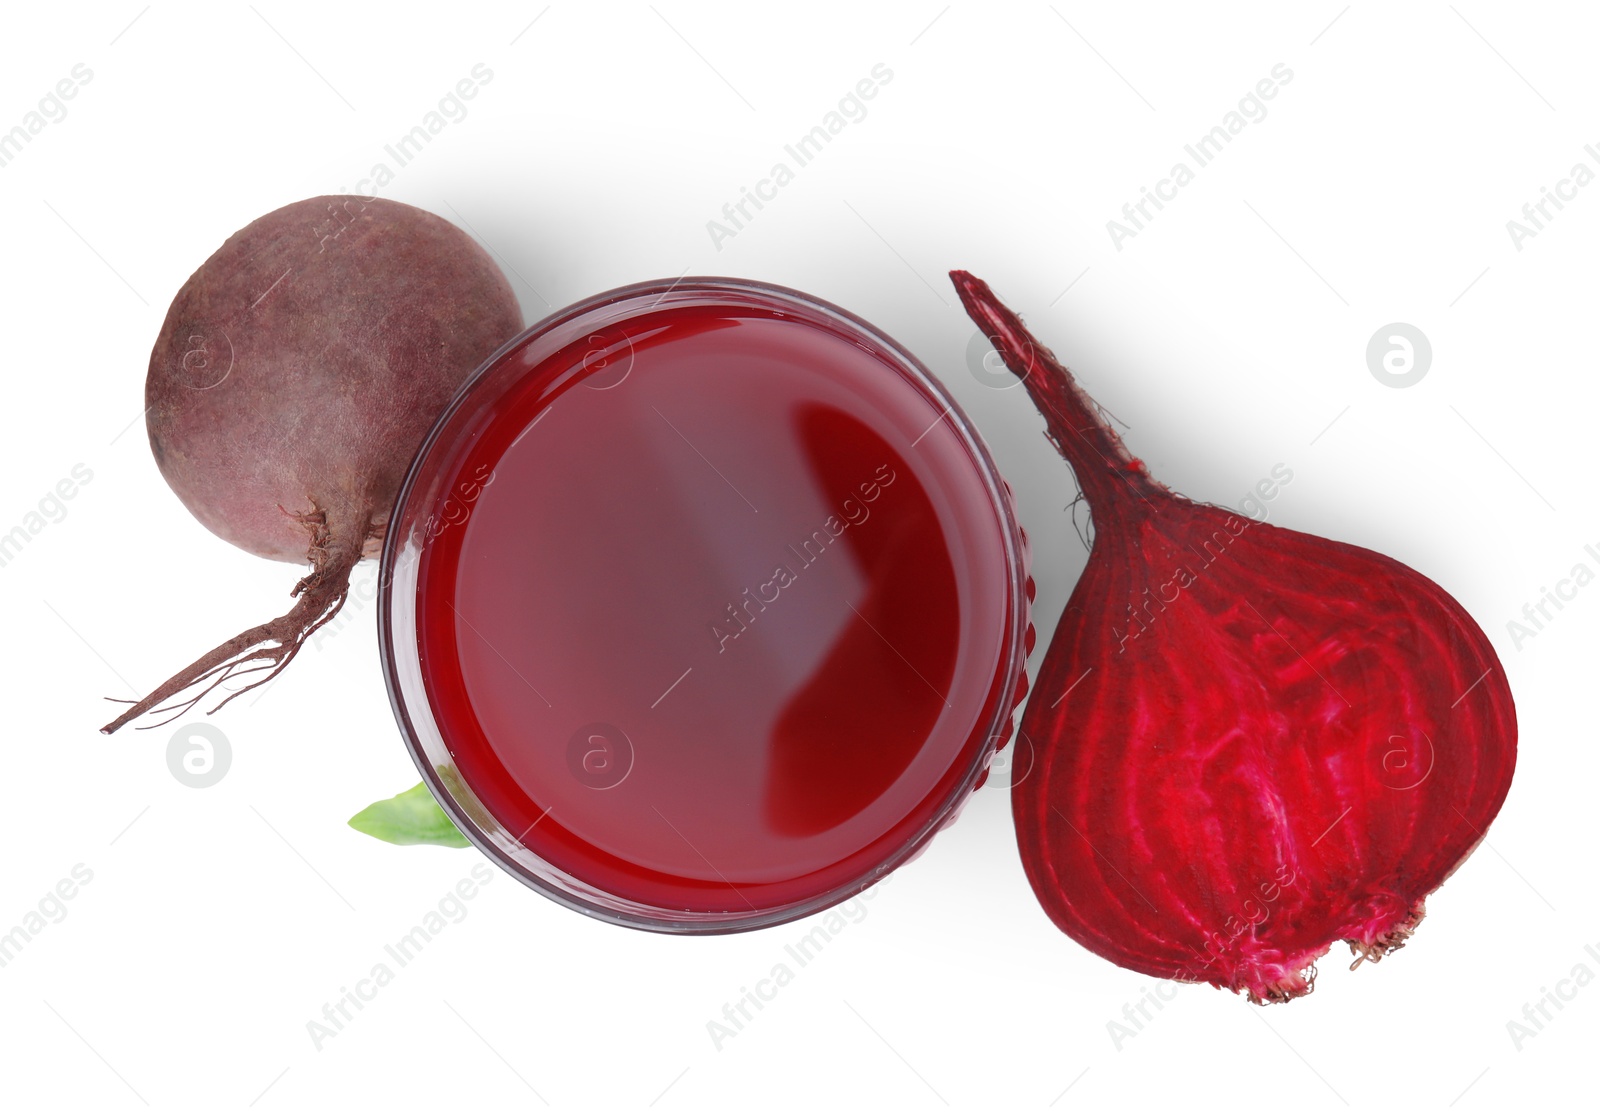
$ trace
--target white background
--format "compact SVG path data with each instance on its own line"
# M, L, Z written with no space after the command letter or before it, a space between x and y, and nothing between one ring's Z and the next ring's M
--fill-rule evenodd
M10 930L79 862L94 878L0 973L0 1102L18 1108L280 1109L498 1107L1220 1108L1288 1101L1305 1108L1474 1109L1591 1100L1600 987L1587 986L1519 1050L1506 1025L1580 963L1600 974L1600 904L1594 892L1596 586L1517 647L1506 625L1600 543L1592 501L1598 184L1587 187L1518 251L1505 225L1600 142L1594 12L1575 5L1175 4L626 5L166 4L9 5L0 24L0 131L11 127L80 62L94 78L0 174L6 421L0 448L0 533L19 523L76 463L94 477L0 574L7 732L0 854L0 931ZM1040 654L1084 558L1063 508L1074 488L1021 391L986 388L967 366L968 324L942 274L963 266L990 280L1118 418L1157 476L1194 497L1234 505L1279 462L1293 470L1270 520L1391 553L1440 581L1481 621L1508 667L1522 726L1517 781L1485 844L1435 897L1412 945L1375 968L1330 953L1313 997L1265 1010L1205 987L1188 987L1120 1048L1107 1026L1155 983L1093 957L1047 923L1019 870L1004 787L982 789L970 807L735 1038L716 1048L706 1024L772 968L809 923L727 938L664 938L591 923L498 874L455 922L319 1052L305 1027L468 872L477 852L384 846L344 826L350 813L417 781L395 730L379 673L371 603L269 687L219 714L234 764L215 788L185 788L167 770L168 729L98 736L112 697L141 693L223 637L283 611L296 571L236 552L191 520L156 472L139 420L146 360L170 296L223 239L259 214L305 196L351 189L478 62L494 72L469 109L379 192L466 223L507 264L529 320L612 285L689 273L750 276L800 288L852 309L903 341L946 381L989 440L1035 540ZM894 77L851 126L719 252L705 226L881 61ZM1189 187L1119 252L1105 227L1280 62L1294 79ZM1370 374L1363 353L1375 330L1399 320L1428 334L1435 362L1418 386L1392 390Z

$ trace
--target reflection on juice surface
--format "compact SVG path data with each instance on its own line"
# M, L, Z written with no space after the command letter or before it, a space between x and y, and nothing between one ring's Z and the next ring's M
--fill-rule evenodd
M841 599L851 616L815 670L786 700L773 726L765 797L768 822L776 832L793 837L818 836L857 815L895 786L945 711L959 646L959 593L937 513L906 460L861 420L833 407L812 405L797 413L800 437L824 501L844 509L847 527L836 544L858 571L863 588L856 599Z

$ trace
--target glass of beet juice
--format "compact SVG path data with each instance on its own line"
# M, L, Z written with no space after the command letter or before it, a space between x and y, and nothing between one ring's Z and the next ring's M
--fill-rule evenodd
M915 854L961 806L1010 732L1029 635L1025 549L1006 487L974 429L937 381L907 351L851 313L792 290L744 280L692 278L619 288L557 313L506 345L477 372L424 442L402 487L382 556L380 634L391 701L413 757L436 798L469 839L511 874L563 904L612 923L676 933L740 931L795 919L852 896Z

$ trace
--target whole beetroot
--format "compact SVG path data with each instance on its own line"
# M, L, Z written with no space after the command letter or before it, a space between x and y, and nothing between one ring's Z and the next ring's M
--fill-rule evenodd
M365 556L377 556L399 484L422 437L472 370L523 327L520 308L502 272L468 235L437 216L399 202L329 195L298 202L263 216L232 236L187 282L173 301L152 353L146 385L147 423L152 451L164 477L192 514L217 535L255 555L312 566L291 593L297 600L288 614L240 633L180 671L102 729L107 734L152 709L184 711L234 674L262 673L221 703L269 679L289 663L310 634L336 615L346 598L350 571ZM167 701L202 684L198 693L168 707Z

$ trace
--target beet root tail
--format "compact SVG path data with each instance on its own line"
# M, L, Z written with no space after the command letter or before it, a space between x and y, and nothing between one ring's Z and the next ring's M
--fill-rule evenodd
M1165 486L1152 478L1143 463L1130 454L1101 408L1084 392L1069 369L1028 330L1020 317L996 297L986 282L963 270L952 270L949 275L966 312L994 346L1009 370L1018 378L1046 421L1046 436L1069 463L1092 513L1112 498L1134 491L1141 499L1155 492L1171 494Z
M248 684L227 694L209 713L215 712L232 700L274 678L292 661L309 638L337 615L348 597L350 573L362 557L366 528L347 534L345 543L331 544L320 514L305 516L312 531L311 572L300 580L291 593L297 602L285 615L246 630L218 646L166 680L143 699L131 703L123 713L100 729L108 735L147 713L171 713L157 727L182 715L231 678L263 673ZM194 693L173 703L168 702L198 688Z

